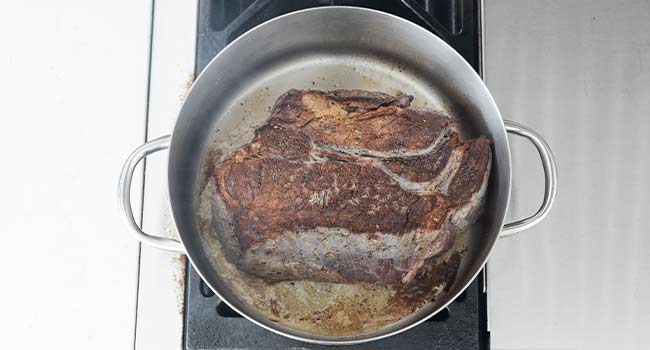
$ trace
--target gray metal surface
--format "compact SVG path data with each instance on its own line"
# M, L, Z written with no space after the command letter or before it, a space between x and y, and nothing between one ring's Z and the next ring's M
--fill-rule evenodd
M493 349L650 349L650 205L650 23L650 2L498 0L485 0L485 74L487 83L505 118L525 123L543 134L553 149L560 169L559 192L554 209L543 223L524 234L498 242L489 262L490 329ZM518 217L538 207L542 179L533 160L534 150L512 137L513 188L509 217Z
M444 42L425 30L405 20L383 13L366 9L328 7L282 16L268 22L237 39L210 63L196 81L185 102L172 136L169 160L169 189L174 219L189 259L202 277L215 292L234 309L260 326L292 338L312 342L335 344L351 344L387 337L415 326L446 306L472 281L483 265L502 227L510 190L510 154L504 126L498 110L482 81L469 64ZM485 135L493 142L494 156L484 219L467 240L467 251L456 279L445 296L395 323L376 331L350 336L327 336L302 332L268 320L239 300L209 261L198 232L195 213L196 180L200 169L201 156L217 140L212 139L216 129L228 130L227 134L251 133L256 123L265 119L265 106L271 106L279 94L291 88L311 88L318 79L320 89L344 88L404 92L458 117L470 133ZM552 159L550 153L542 147L543 159ZM531 138L535 133L523 132ZM547 194L545 201L553 200Z

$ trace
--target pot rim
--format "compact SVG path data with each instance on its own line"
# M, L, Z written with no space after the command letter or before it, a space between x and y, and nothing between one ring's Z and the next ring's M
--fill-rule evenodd
M490 243L489 252L485 257L479 268L471 274L471 278L446 302L427 314L423 314L418 320L385 333L363 338L363 333L355 334L356 339L349 340L343 339L318 339L289 333L261 322L239 309L216 289L199 268L190 254L185 253L190 263L194 266L197 273L216 295L222 301L249 321L267 330L279 335L295 340L313 344L326 345L352 345L365 343L390 337L414 328L431 318L458 298L476 278L483 269L498 237L498 234ZM424 31L454 55L476 77L489 100L489 102L498 114L504 134L506 130L503 120L497 105L483 80L474 69L460 54L444 41L432 33L412 22L392 14L377 10L366 8L350 6L326 6L305 9L292 12L273 18L250 29L238 37L222 49L205 67L197 77L195 81L199 81L209 71L209 67L215 63L229 48L245 38L249 33L258 30L271 23L283 20L289 17L311 12L330 11L338 11L343 10L370 13L401 22L417 30ZM509 142L506 136L505 143L507 151L506 155L508 167L508 180L507 187L502 190L507 191L505 207L509 206L511 190L512 174ZM174 149L177 121L171 135L170 154ZM172 205L172 221L177 229L176 218ZM180 241L186 249L186 238L179 234ZM505 219L505 213L499 220L499 227L503 227ZM196 84L189 89L187 96L191 96ZM168 163L168 175L171 171L172 163ZM331 336L313 334L324 337L335 337ZM381 331L382 327L371 332ZM180 115L185 105L186 105L184 101ZM350 335L340 337L351 337Z

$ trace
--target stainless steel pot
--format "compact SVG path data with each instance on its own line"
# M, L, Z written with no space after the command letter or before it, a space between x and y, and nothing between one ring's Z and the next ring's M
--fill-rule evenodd
M130 229L141 242L163 249L186 254L202 278L224 302L254 323L271 331L294 339L321 344L355 344L391 336L413 327L440 311L465 289L484 265L497 238L511 235L536 225L547 215L554 201L557 181L556 167L550 148L538 134L522 125L503 120L492 97L481 79L464 59L442 40L415 24L389 14L367 9L347 7L324 7L295 12L271 20L242 35L217 55L196 80L181 110L172 135L153 140L137 148L128 158L120 176L118 197L122 212ZM368 333L340 336L307 333L269 320L241 301L208 258L197 225L195 204L202 156L213 147L215 131L219 129L245 133L252 129L245 119L261 120L269 113L263 109L289 88L360 89L393 92L398 90L415 96L417 102L427 101L437 108L457 117L470 132L487 136L493 143L493 161L484 218L469 235L467 250L455 279L446 295L434 302L429 303L396 323ZM169 147L168 181L171 206L180 241L148 235L139 228L134 219L129 198L132 175L136 164L147 155ZM539 151L545 176L545 188L543 202L538 212L528 218L503 225L511 189L511 163L507 132L528 138Z

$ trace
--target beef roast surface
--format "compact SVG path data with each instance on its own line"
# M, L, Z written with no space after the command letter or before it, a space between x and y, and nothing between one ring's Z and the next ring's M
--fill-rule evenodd
M216 206L225 213L226 229L220 231L229 259L247 273L270 280L303 279L336 282L376 282L389 284L410 282L428 259L448 250L457 234L474 221L484 200L491 163L490 141L483 137L464 140L448 116L409 106L413 97L355 90L343 90L328 92L291 90L280 97L266 123L256 130L254 140L220 161L215 170L217 189Z

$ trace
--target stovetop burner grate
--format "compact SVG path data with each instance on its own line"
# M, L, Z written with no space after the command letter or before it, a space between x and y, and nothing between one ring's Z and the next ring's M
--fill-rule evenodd
M251 28L267 20L292 11L319 6L342 5L366 7L390 13L412 21L441 37L459 52L476 70L480 72L480 17L479 0L395 0L391 1L351 0L199 0L196 69L197 75L217 53L233 40ZM334 347L309 344L292 340L269 332L243 318L219 299L200 278L191 266L187 271L184 322L184 339L183 344L185 349L296 349L330 349ZM486 326L486 296L482 291L482 272L462 295L446 309L422 324L404 333L371 343L345 347L346 350L365 349L407 349L411 350L426 349L488 349L489 335Z

